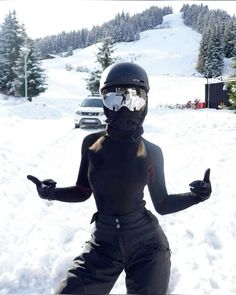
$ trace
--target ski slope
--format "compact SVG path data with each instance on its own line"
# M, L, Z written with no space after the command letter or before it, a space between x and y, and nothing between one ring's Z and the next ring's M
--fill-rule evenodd
M204 99L204 86L206 79L198 77L195 71L195 67L197 59L201 35L183 24L181 13L173 15L168 15L164 17L164 28L142 32L140 35L140 40L133 42L123 43L123 42L116 44L113 57L117 58L118 60L133 61L138 63L146 69L150 79L151 85L150 96L150 103L169 103L174 102L185 103L189 100L194 100L195 98ZM45 61L45 66L48 72L49 80L49 88L47 92L47 97L63 98L67 97L76 98L80 95L87 95L85 78L87 77L87 73L79 73L75 71L78 66L93 69L99 66L94 62L96 59L96 53L100 44L96 44L84 49L75 50L73 56L66 58L58 58ZM65 71L66 64L70 64L73 68L70 72ZM166 90L166 84L170 85Z
M180 14L165 16L166 28L143 32L139 41L117 44L117 54L124 60L134 59L147 70L150 76L149 112L144 123L144 137L162 148L165 161L165 172L167 188L169 193L187 192L191 181L202 178L206 168L211 168L212 196L208 201L177 213L163 216L159 216L154 210L147 190L145 190L146 207L156 214L169 240L172 253L172 267L169 294L208 294L212 295L236 293L236 262L233 255L236 241L235 204L236 197L234 179L236 168L235 150L236 146L236 116L231 110L174 110L159 108L159 103L185 103L188 99L203 98L205 79L196 76L194 62L197 57L200 35L183 25ZM52 177L60 187L73 185L76 180L81 156L80 151L83 137L95 130L74 129L73 114L79 102L87 93L85 80L86 74L65 70L65 64L70 63L75 67L80 64L91 68L96 66L94 53L97 47L93 46L85 49L76 51L74 55L65 59L59 58L43 62L49 78L49 90L31 103L22 99L0 99L0 132L1 136L0 155L0 194L1 198L0 221L0 294L51 294L64 276L74 257L78 255L85 241L89 239L92 226L89 221L96 210L93 196L85 202L76 204L44 201L39 198L32 183L25 178L28 173L43 179ZM112 294L126 294L123 272L112 290Z

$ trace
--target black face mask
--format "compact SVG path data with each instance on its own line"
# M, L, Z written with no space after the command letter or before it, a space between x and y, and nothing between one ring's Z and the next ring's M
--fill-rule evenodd
M104 107L104 111L107 118L108 127L107 131L110 136L117 140L122 141L135 141L140 138L143 132L143 129L142 124L144 120L146 113L146 109L142 111L131 111L125 107L123 107L118 111L112 111Z

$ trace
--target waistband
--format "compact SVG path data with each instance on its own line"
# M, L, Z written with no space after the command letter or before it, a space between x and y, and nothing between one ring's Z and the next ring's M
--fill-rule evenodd
M157 218L148 210L144 207L142 207L142 208L132 213L124 215L108 215L102 214L98 212L94 213L93 215L90 223L93 223L95 221L101 224L107 225L110 227L114 227L118 229L125 226L129 226L132 224L136 224L136 226L139 224L143 223L144 219L144 217L147 217L147 221L153 220L157 221Z

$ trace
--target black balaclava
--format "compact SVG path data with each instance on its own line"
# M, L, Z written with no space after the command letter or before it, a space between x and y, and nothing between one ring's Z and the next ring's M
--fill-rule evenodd
M117 111L112 111L104 106L104 112L107 118L107 124L108 122L107 131L108 135L112 138L119 141L124 142L134 142L138 140L144 132L142 124L144 120L147 113L147 103L145 107L142 111L130 111L128 108L124 107Z

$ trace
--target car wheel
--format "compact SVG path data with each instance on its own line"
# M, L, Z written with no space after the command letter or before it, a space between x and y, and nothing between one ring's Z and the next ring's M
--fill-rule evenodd
M75 128L79 128L80 127L79 124L75 124Z

